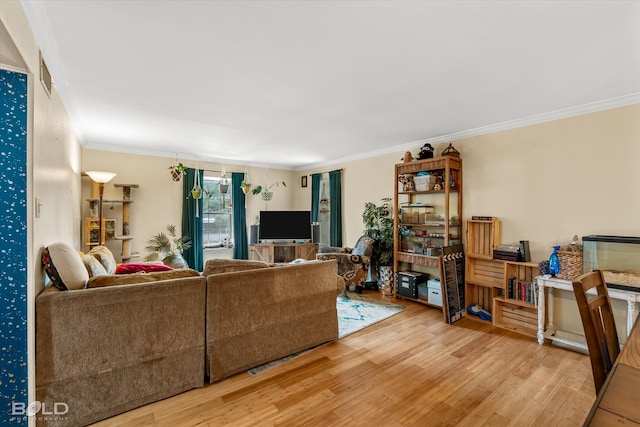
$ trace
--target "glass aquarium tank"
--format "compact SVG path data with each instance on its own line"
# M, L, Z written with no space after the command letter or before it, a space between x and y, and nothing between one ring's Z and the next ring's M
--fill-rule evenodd
M640 287L640 237L633 237L598 235L591 235L582 237L583 245L583 274L597 269L603 271L605 280L609 287L614 288L636 290Z

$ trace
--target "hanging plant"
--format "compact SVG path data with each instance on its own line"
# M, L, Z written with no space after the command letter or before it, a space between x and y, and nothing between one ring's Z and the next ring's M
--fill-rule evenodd
M226 175L226 171L223 169L219 186L220 193L225 194L227 193L229 185L228 179Z
M187 167L182 164L183 163L178 163L177 165L173 165L168 168L170 172L173 181L178 182L181 180L187 168Z
M263 200L267 201L271 200L273 196L273 192L269 190L275 186L279 186L279 184L282 184L284 188L287 184L283 181L279 181L272 184L268 186L264 186L264 187L260 185L256 186L252 191L253 195L261 194Z
M249 183L245 181L242 181L240 187L244 194L248 194L251 188L252 184Z
M203 190L200 184L200 175L198 170L196 170L194 184L191 190L191 194L194 199L201 199Z

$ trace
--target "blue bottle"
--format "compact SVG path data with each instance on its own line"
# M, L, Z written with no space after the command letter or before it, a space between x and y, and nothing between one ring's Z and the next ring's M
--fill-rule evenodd
M555 276L559 273L559 263L558 256L556 251L560 249L560 246L553 246L553 251L549 259L549 264L548 271L550 275Z

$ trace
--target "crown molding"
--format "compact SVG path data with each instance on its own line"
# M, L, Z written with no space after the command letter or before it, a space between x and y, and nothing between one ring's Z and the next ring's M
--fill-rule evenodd
M288 166L274 163L246 162L221 158L208 157L176 152L153 151L148 149L141 149L103 144L88 144L83 147L92 150L118 152L132 154L173 158L177 157L184 160L200 161L284 170L303 171L318 168L322 168L348 162L361 160L411 150L428 143L435 144L454 141L508 130L607 110L636 104L640 104L640 91L623 96L530 116L519 119L497 123L472 129L387 147L380 149L343 157L322 162L297 166Z
M335 159L329 161L305 165L294 169L300 171L331 166L337 164L381 156L414 149L427 143L436 144L443 142L451 142L462 139L494 133L527 126L583 115L636 104L640 104L640 91L631 94L549 112L525 117L520 119L502 122L467 130L388 147L381 149Z

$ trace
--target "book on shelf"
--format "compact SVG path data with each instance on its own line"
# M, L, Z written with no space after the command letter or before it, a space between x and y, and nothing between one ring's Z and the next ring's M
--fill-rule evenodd
M492 221L494 217L490 216L472 216L472 220L485 221Z
M538 288L536 282L519 281L516 276L508 277L506 293L507 298L530 303L537 306L537 292Z

